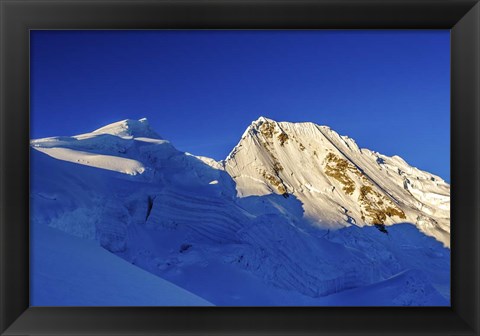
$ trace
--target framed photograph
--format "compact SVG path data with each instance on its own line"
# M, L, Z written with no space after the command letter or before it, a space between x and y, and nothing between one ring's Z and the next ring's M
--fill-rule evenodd
M479 83L480 5L475 1L376 2L278 1L238 2L90 1L6 1L1 2L1 247L1 335L196 334L399 334L477 335L479 331L479 149Z

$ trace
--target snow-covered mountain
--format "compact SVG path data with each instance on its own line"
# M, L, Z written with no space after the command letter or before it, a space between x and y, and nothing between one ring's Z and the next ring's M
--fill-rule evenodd
M413 223L423 232L434 237L449 247L450 241L450 185L439 177L410 166L399 156L389 157L367 149L360 149L352 138L338 134L330 128L312 123L300 123L278 122L262 117L250 124L240 141L224 162L225 169L235 180L239 196L262 195L273 193L296 196L302 203L305 217L319 226L336 228L351 225L392 224L402 222Z
M192 294L217 305L449 305L450 266L449 235L449 185L439 178L411 167L398 157L390 158L358 147L351 139L340 136L326 127L307 123L279 123L261 117L251 124L226 160L221 162L182 152L152 130L146 119L120 121L82 135L31 140L31 217L33 250L58 245L59 253L71 253L50 234L54 229L91 241L129 262ZM64 268L60 261L55 265L38 262L36 271L48 276L50 268ZM35 302L40 305L56 305L55 296L42 294ZM66 283L68 272L55 272L59 284ZM372 224L387 224L387 235L384 228Z

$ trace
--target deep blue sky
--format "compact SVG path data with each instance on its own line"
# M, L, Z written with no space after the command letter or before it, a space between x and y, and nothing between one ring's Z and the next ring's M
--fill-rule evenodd
M225 159L251 121L262 115L280 121L310 121L329 126L341 134L354 138L359 145L387 155L399 155L412 165L439 175L449 181L450 169L450 86L449 30L437 31L33 31L31 35L31 138L84 133L121 119L147 117L155 130L181 150L218 159Z

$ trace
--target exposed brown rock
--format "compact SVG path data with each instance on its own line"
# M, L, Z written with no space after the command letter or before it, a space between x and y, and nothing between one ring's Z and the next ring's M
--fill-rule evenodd
M373 189L372 186L362 186L360 190L360 194L358 199L361 206L364 212L362 210L362 220L365 220L365 214L369 219L370 224L384 224L387 218L396 216L404 220L406 217L405 213L399 208L390 200L378 192Z
M273 167L274 171L278 174L278 172L282 171L283 169L282 165L281 165L276 159Z
M282 133L278 135L278 140L280 141L280 145L283 146L285 142L286 143L289 138L287 134L286 133Z
M384 224L387 218L396 216L402 219L406 218L405 213L399 208L387 197L375 190L367 178L356 166L331 152L326 155L325 173L340 182L343 186L343 191L348 195L352 195L356 189L356 184L350 174L351 173L359 177L362 184L359 191L359 195L358 199L361 210L361 217L362 221L366 221L372 224Z
M262 175L269 183L271 185L275 187L279 193L283 195L283 194L287 193L287 191L283 183L278 176L276 176L264 171Z
M275 128L275 127L273 123L265 122L260 126L260 130L263 135L268 139L272 139L274 134Z
M343 184L343 189L346 194L352 195L355 190L355 184L352 178L348 175L348 171L357 170L356 167L351 164L346 160L341 158L330 152L327 154L326 159L325 173L329 176L334 178L338 181Z

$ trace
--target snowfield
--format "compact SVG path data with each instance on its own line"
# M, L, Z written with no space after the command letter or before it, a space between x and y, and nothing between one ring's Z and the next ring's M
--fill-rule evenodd
M389 157L358 147L351 138L340 136L328 127L307 123L278 122L261 117L250 125L228 157L221 162L179 151L150 128L147 120L124 120L78 136L31 140L32 305L219 305L223 306L274 305L344 306L349 305L426 306L448 306L450 302L450 186L439 177L410 166L399 157Z

